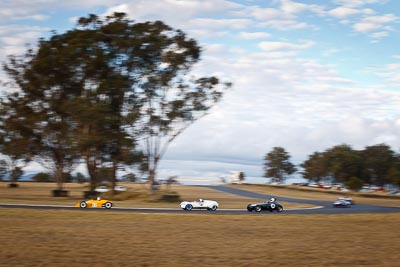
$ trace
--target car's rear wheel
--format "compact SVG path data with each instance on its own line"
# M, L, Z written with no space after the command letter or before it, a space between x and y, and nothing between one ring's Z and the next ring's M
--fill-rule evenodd
M86 208L87 207L87 203L85 201L81 201L83 202L80 202L80 207L82 208Z
M217 210L217 206L215 205L214 205L208 210L215 211Z
M191 211L193 207L191 204L187 204L185 207L186 210Z
M105 208L107 209L111 209L112 205L112 203L108 202L107 201L104 205Z
M260 206L256 206L255 209L256 212L261 212L262 208Z

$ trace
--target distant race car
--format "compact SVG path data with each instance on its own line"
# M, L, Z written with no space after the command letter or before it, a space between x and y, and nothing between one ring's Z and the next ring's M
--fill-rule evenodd
M109 188L106 186L98 186L100 187L96 187L95 190L95 191L100 193L104 193L109 191Z
M260 212L263 210L267 210L271 212L275 211L280 212L284 211L283 210L283 206L274 198L271 198L270 200L263 203L250 204L247 206L247 210L250 212L254 211L259 212Z
M350 202L351 205L354 205L355 204L354 200L350 197L339 197L338 200L344 200Z
M75 207L80 208L102 208L111 209L112 205L113 206L112 202L111 202L108 200L98 198L94 200L81 201L81 202L76 204Z
M109 187L105 186L98 186L100 187L96 187L95 190L96 192L103 193L107 192L111 190ZM116 191L118 191L122 192L127 191L127 188L124 186L118 185L114 187L115 192Z
M184 201L180 203L180 207L184 210L188 210L189 211L193 209L206 209L212 211L216 211L219 206L218 202L211 200L206 200L200 199L197 201Z
M351 205L351 202L348 201L343 199L339 199L333 202L333 207L344 207L346 208L351 207L352 203Z

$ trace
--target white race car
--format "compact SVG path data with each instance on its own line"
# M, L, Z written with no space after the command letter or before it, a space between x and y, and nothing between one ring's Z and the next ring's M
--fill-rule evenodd
M354 200L350 197L339 197L338 200L344 200L348 202L352 205L356 204L355 203Z
M349 208L351 206L351 202L348 201L343 199L339 199L333 202L333 207L342 207Z
M193 209L206 209L212 211L218 210L217 209L219 205L218 202L211 200L206 200L200 199L197 201L185 201L181 202L180 206L183 210L187 210L189 211Z

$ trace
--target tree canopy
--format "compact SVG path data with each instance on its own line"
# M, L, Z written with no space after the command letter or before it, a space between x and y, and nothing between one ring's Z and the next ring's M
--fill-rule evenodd
M40 39L37 49L32 49L22 56L10 56L3 68L12 79L16 92L2 102L1 133L3 148L11 147L2 151L18 158L23 157L34 159L53 171L61 189L64 173L69 173L82 159L86 163L91 180L91 190L95 187L98 181L99 169L107 167L112 169L114 183L118 168L126 164L130 165L139 161L145 162L150 184L154 183L158 164L171 142L191 124L206 114L212 106L221 99L224 89L230 87L230 83L221 83L217 77L202 77L188 76L194 65L200 60L201 48L194 39L190 38L182 31L174 29L160 21L136 23L128 19L124 13L115 13L104 18L94 15L80 18L76 27L62 34L53 33L49 39ZM141 152L136 148L140 144Z
M264 158L265 162L264 168L265 172L264 177L270 177L272 182L283 183L287 177L287 176L292 174L296 171L296 167L290 161L290 155L284 148L280 147L274 147L270 152L266 154Z
M400 177L400 166L399 157L388 145L380 144L368 146L361 150L355 150L349 145L343 144L327 149L323 152L316 152L309 156L301 165L303 169L303 176L308 179L317 182L321 182L326 181L330 182L343 183L350 181L356 184L355 180L367 184L383 185L387 183L393 183L398 184L398 177Z

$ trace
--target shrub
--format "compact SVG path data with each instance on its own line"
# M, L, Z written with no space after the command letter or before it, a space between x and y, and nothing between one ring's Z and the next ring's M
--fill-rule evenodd
M174 192L169 192L164 194L163 194L159 197L158 202L179 202L181 201L180 196L178 193Z
M354 176L350 178L349 181L345 182L345 186L349 188L350 190L357 191L361 189L363 185L363 181L359 178Z
M108 199L114 201L134 200L142 202L177 202L181 201L180 196L177 192L171 191L158 191L152 194L147 190L133 190L135 191L115 192L114 196L111 192L106 192L101 194L101 198Z
M42 172L37 174L32 177L32 180L36 182L49 182L53 181L53 177L48 173L44 173Z
M72 181L79 183L83 183L88 181L88 178L81 173L79 172L77 172L75 176L72 176Z

